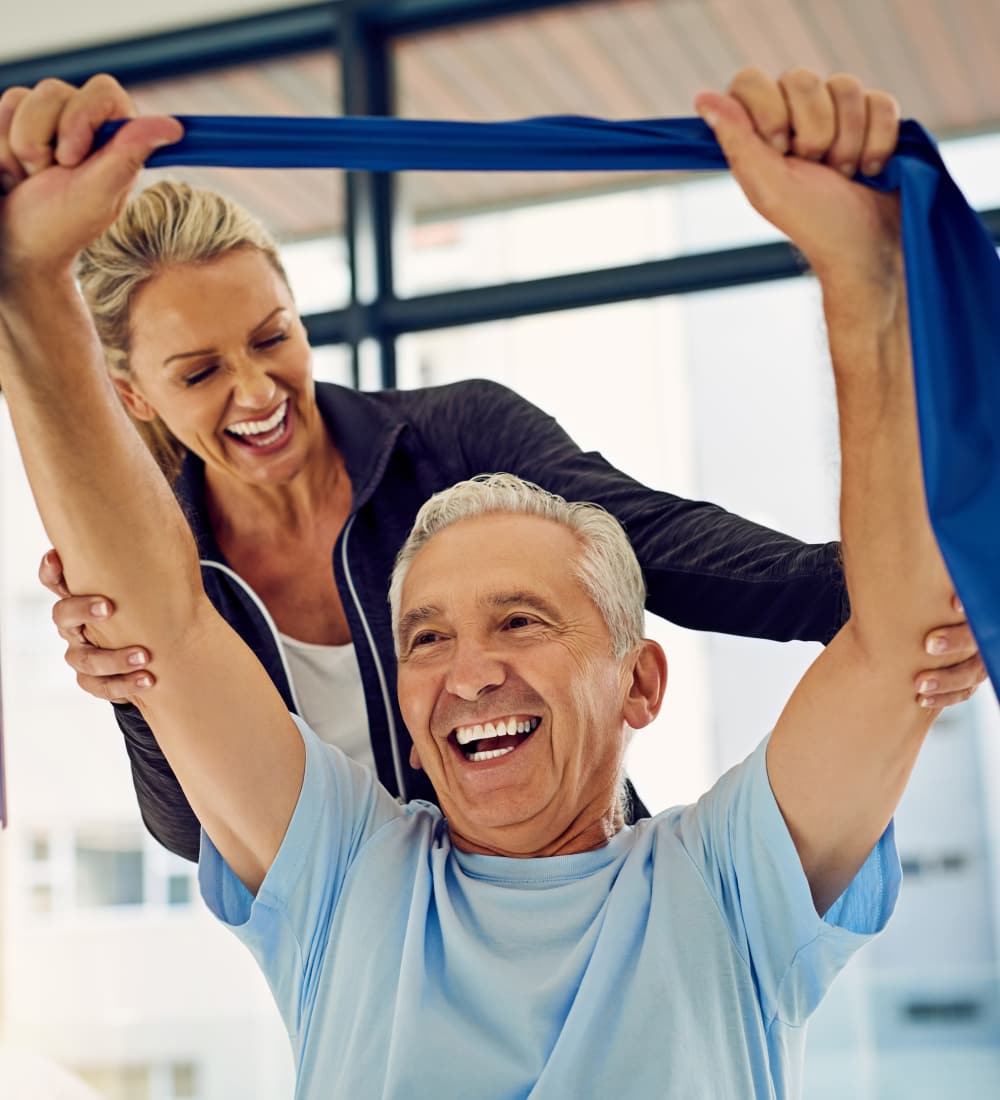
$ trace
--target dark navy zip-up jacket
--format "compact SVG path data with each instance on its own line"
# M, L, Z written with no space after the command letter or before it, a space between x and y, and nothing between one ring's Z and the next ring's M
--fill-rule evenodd
M396 668L387 595L393 562L422 503L433 493L476 474L504 471L514 473L566 498L598 502L617 517L627 531L645 574L648 610L684 627L778 640L830 640L847 616L848 605L837 543L810 545L750 522L709 503L690 501L645 487L610 465L599 453L580 451L554 419L501 385L484 381L469 381L422 390L363 393L321 382L315 387L319 410L346 463L353 490L352 511L333 549L332 572L351 631L361 672L378 778L392 793L404 799L435 797L424 774L408 767L410 741L395 699ZM275 626L259 598L226 564L207 518L203 464L190 453L174 488L196 536L206 592L216 608L253 649L292 711L296 702ZM201 829L148 726L134 706L115 706L124 735L143 819L152 834L168 849L196 861Z

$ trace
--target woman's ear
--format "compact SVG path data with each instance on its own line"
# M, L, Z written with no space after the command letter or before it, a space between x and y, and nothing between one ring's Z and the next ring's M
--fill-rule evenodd
M667 663L664 651L658 643L650 639L643 639L632 661L631 678L625 700L623 715L625 722L635 731L651 723L660 712L667 681Z
M144 421L152 421L157 419L157 413L141 393L137 390L129 379L113 375L112 381L126 407L134 418Z

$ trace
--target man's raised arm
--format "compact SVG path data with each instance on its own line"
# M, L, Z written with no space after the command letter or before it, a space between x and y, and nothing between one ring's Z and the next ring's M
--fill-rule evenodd
M277 693L257 660L216 614L204 595L193 537L168 486L125 415L108 379L96 333L73 279L72 266L78 252L113 221L152 148L180 138L180 124L170 119L142 119L125 126L106 149L83 160L97 126L108 117L125 117L131 106L97 78L79 92L53 80L30 92L15 88L0 101L0 168L21 181L0 201L0 378L32 489L48 534L61 553L69 581L79 590L107 593L118 611L97 642L114 646L140 636L157 655L157 684L137 699L201 822L236 874L255 891L277 851L298 797L304 764L302 741Z
M841 527L852 618L799 683L776 725L768 749L768 776L808 877L817 911L824 913L849 883L889 823L936 711L918 705L913 689L914 675L929 663L921 643L934 622L947 622L952 588L926 515L919 453L897 197L875 192L846 178L859 166L869 174L878 171L896 142L898 111L890 96L865 92L850 77L824 81L793 71L775 87L751 72L726 97L707 95L698 100L749 200L802 250L820 280L836 381L842 454ZM781 157L771 138L791 131L799 157Z

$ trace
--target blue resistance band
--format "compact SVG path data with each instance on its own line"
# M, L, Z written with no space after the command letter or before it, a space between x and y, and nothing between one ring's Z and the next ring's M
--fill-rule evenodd
M881 191L901 191L904 250L924 477L931 523L995 688L1000 692L1000 261L988 233L947 172L933 140L916 122L904 121L896 154L877 178L860 180ZM434 170L692 170L727 167L712 131L698 118L615 121L576 117L548 117L509 122L483 123L370 118L293 119L216 116L179 117L186 130L181 142L156 151L147 166L306 167L377 171ZM119 124L104 126L101 139L107 141Z

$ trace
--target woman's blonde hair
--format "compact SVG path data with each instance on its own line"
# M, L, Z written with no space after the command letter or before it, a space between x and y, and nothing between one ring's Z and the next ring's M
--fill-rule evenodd
M103 348L107 367L112 377L130 378L131 311L136 293L146 282L172 265L208 262L236 249L254 248L260 251L288 286L275 241L263 226L242 207L217 192L165 179L136 194L127 204L111 227L82 251L77 264L77 277ZM140 434L171 484L179 474L185 449L160 420L144 421L132 418Z

